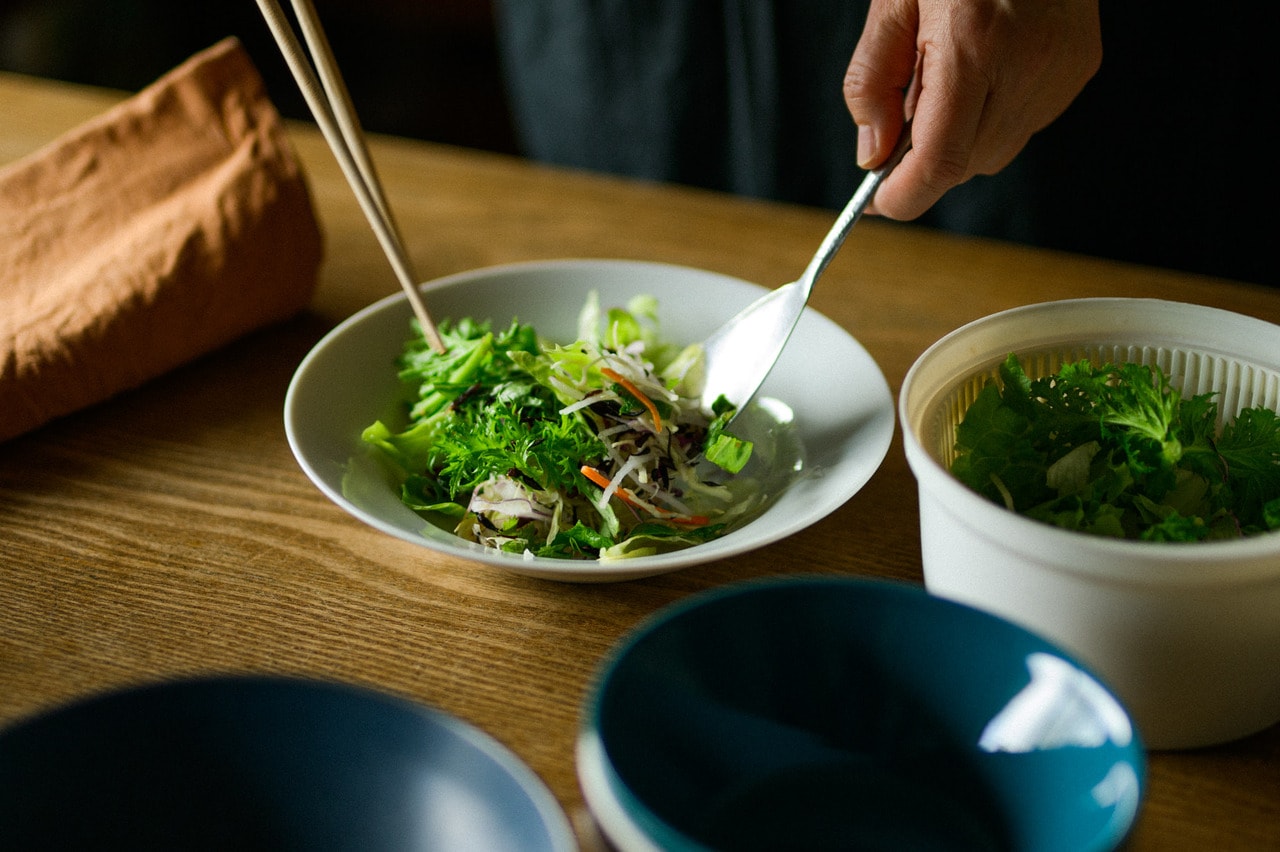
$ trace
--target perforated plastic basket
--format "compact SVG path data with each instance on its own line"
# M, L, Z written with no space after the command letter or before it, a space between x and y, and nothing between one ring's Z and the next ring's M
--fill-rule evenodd
M1280 721L1280 533L1224 542L1158 543L1117 540L1063 530L1022 517L979 496L950 475L956 425L1009 353L1017 354L1032 377L1049 374L1073 360L1158 365L1185 396L1215 391L1221 417L1230 419L1244 407L1280 407L1280 326L1218 309L1158 300L1106 298L1043 303L995 314L957 329L924 352L908 373L898 399L905 451L920 490L921 540L926 585L932 593L980 606L1033 629L1069 648L1106 677L1133 712L1148 744L1156 749L1200 746L1237 738Z

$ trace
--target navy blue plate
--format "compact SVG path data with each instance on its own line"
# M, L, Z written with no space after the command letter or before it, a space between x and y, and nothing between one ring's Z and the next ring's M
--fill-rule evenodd
M567 820L549 791L521 761L489 736L448 714L364 689L303 680L230 677L151 685L92 698L21 723L0 734L0 823L6 848L441 850L571 850L576 847Z

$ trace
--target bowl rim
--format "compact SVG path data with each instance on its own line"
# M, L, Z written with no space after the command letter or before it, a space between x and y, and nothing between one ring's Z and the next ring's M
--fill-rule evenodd
M548 848L568 852L578 847L568 814L542 777L505 743L476 725L440 707L373 686L331 678L292 674L215 671L206 673L151 679L102 688L0 726L0 740L29 737L33 731L39 737L43 728L94 721L102 711L169 700L219 699L217 706L232 706L239 712L262 700L271 701L284 697L301 702L317 698L342 703L345 710L353 708L363 715L388 713L413 722L421 731L429 729L448 742L452 749L472 752L472 759L485 759L501 774L542 827Z
M599 725L601 705L609 682L626 656L647 636L693 611L731 598L785 589L838 590L913 600L929 607L969 612L975 620L1002 625L1007 629L1027 636L1086 673L1116 702L1129 724L1132 739L1122 747L1128 752L1139 783L1138 807L1118 840L1131 836L1148 793L1147 748L1137 722L1112 685L1095 668L1056 641L1022 624L967 602L936 595L914 582L888 578L810 572L798 574L774 575L734 581L681 597L644 617L618 639L597 664L580 707L575 752L579 784L590 811L598 820L607 821L610 838L626 849L700 849L704 848L649 807L627 784L608 757L608 749Z
M960 346L968 337L995 324L1027 319L1048 311L1104 309L1156 310L1207 315L1280 334L1280 326L1246 315L1211 307L1160 299L1117 297L1089 297L1036 303L1015 307L976 319L949 332L921 353L907 372L898 394L898 413L903 436L904 452L918 482L936 491L940 500L970 519L977 534L1021 554L1040 560L1046 548L1075 554L1070 563L1051 566L1062 573L1087 575L1116 582L1180 587L1273 582L1280 574L1280 530L1232 540L1200 542L1149 542L1092 535L1064 529L1026 517L987 500L957 480L923 444L919 427L927 413L913 402L922 372L943 354ZM1161 562L1158 571L1141 574L1112 568L1102 557ZM1231 353L1237 357L1276 355L1246 336L1246 354ZM1029 532L1035 533L1035 546L1022 541ZM1032 344L1014 343L1008 351L1017 351ZM1058 341L1047 336L1043 344L1050 345ZM1215 563L1211 570L1204 567L1207 560Z
M428 547L443 554L519 574L568 582L615 582L636 579L737 556L788 537L833 512L859 492L883 464L897 427L890 387L878 363L852 334L810 306L802 318L827 334L840 334L856 352L856 363L849 368L861 379L874 380L875 387L863 389L859 399L884 399L873 411L859 409L856 427L860 452L845 459L851 463L843 478L822 477L833 484L810 496L810 510L772 519L769 534L734 535L755 527L769 510L719 539L674 551L619 560L566 560L498 552L458 538L453 547L436 546L420 535L410 533L355 504L327 483L326 478L304 451L303 428L297 421L296 402L304 374L323 357L322 352L356 327L387 311L403 311L407 321L409 310L405 293L395 292L377 300L339 322L314 344L297 366L286 391L283 405L286 436L295 460L315 486L334 504L371 527L411 544ZM719 282L742 290L751 300L769 291L764 287L726 273L668 262L617 258L559 258L506 263L460 271L420 284L421 293L428 299L433 292L502 276L616 269L629 274L661 272ZM776 497L781 498L809 475L803 474ZM830 475L831 464L822 467Z

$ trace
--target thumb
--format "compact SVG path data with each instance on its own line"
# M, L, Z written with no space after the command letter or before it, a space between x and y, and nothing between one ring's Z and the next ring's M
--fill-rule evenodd
M846 72L843 88L844 98L858 131L857 156L859 166L864 169L876 168L889 156L901 132L904 121L904 92L911 83L916 69L918 17L915 4L909 0L872 0L864 29Z

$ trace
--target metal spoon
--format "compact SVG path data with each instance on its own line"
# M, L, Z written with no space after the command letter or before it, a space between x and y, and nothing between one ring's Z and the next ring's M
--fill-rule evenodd
M752 303L714 332L704 341L705 377L702 404L708 408L722 395L742 411L754 396L780 355L803 311L814 284L874 196L882 181L911 148L910 122L904 125L897 147L883 165L867 173L850 201L839 216L801 277L796 281L776 288Z

